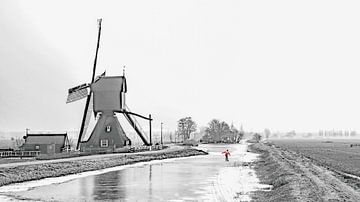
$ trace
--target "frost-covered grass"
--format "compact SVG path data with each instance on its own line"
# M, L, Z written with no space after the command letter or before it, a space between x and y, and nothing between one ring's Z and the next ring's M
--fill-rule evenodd
M297 199L293 194L292 183L296 182L295 183L299 180L296 176L294 172L281 165L277 158L270 153L267 147L261 144L252 144L251 147L251 151L261 154L259 159L256 163L255 169L257 174L258 174L262 183L269 184L273 186L271 191L257 191L252 194L252 199L255 201L294 201Z
M15 157L17 158L0 158L0 164L1 164L15 163L20 162L35 161L35 158L21 158Z

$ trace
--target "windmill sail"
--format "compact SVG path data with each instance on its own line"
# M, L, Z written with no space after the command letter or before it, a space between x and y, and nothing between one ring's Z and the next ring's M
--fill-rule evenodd
M86 116L85 119L84 127L82 133L81 132L79 139L80 137L80 142L85 141L87 141L91 135L91 133L95 127L96 123L96 118L94 114L93 107L93 94L91 94L90 97L89 103L87 111L85 115Z
M79 149L80 143L84 133L84 128L86 121L87 116L89 108L89 103L91 99L92 94L90 90L90 94L91 95L87 96L87 100L84 111L84 114L81 127L80 130L79 136L76 149ZM97 58L99 47L101 32L101 25L102 19L98 19L98 37L96 51L93 68L93 70L91 82L92 83L94 82L96 70Z
M87 97L88 93L87 87L88 89L89 85L87 84L83 84L69 89L68 91L68 95L66 103L68 103L76 101L84 98Z

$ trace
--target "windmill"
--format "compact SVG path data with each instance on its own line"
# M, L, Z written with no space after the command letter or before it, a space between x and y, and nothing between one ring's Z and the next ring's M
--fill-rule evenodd
M97 77L95 78L97 60L101 31L101 18L98 21L98 38L91 82L90 84L85 83L68 90L67 104L81 99L86 98L86 102L84 112L77 143L77 150L84 151L99 151L120 148L131 144L131 140L127 137L116 116L116 113L120 113L124 115L126 119L130 124L146 146L151 146L151 115L147 117L141 115L130 111L125 102L125 94L127 91L127 85L124 70L122 76L105 76L105 72ZM135 116L136 116L149 121L149 142L144 131L136 120ZM94 129L90 132L88 127L92 116L94 116L96 121ZM86 134L90 134L87 138Z

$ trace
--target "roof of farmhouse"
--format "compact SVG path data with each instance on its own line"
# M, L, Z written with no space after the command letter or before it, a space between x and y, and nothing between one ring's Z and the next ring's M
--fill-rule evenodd
M64 134L27 134L26 139L26 144L57 144L64 145L67 137L67 133L62 133Z

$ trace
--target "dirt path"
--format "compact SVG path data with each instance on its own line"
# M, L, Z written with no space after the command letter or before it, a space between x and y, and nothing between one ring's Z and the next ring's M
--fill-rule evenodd
M334 173L321 166L314 165L310 160L303 156L294 152L286 151L271 145L258 144L254 145L253 149L263 154L260 163L257 168L258 174L265 179L265 181L274 185L274 190L267 193L259 193L257 200L266 199L270 199L264 201L360 201L360 192L355 190L350 186L338 179ZM258 167L260 166L269 166L269 169Z

